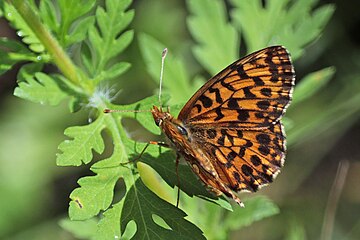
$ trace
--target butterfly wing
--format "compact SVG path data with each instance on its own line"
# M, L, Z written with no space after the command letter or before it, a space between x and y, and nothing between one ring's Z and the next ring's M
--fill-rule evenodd
M291 99L291 95L295 79L295 75L289 54L285 48L281 46L272 46L251 54L235 62L213 77L196 92L183 108L179 114L178 119L186 123L204 125L231 126L248 127L263 126L276 121L282 116Z
M244 190L255 191L262 186L272 182L273 178L278 174L283 164L285 157L285 139L282 124L278 122L266 128L243 129L229 128L206 129L196 128L191 128L194 144L204 149L208 155L208 159L212 160L211 164L216 171L222 183L236 191ZM202 159L198 159L200 169ZM213 182L217 182L214 178Z
M204 164L201 158L194 162L200 170L198 174L203 181L214 188L220 190L229 196L228 187L235 191L244 190L256 191L259 187L272 181L283 164L285 156L285 139L282 125L279 120L284 113L290 101L295 79L295 75L289 54L285 48L280 46L274 46L253 53L233 63L207 82L203 87L198 90L179 113L178 119L182 121L191 134L194 142L194 147L203 149L208 154L207 159L211 159L212 167L216 170L218 177L208 176L203 168Z

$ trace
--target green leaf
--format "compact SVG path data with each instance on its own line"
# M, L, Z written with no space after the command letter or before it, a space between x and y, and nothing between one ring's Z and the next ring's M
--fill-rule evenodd
M51 76L40 72L36 72L34 76L24 75L20 78L25 79L25 81L19 82L19 86L15 88L14 95L16 96L34 102L42 104L57 105L68 96L58 87L60 86L56 83L60 81L56 75ZM26 72L21 72L19 73L23 74Z
M163 177L164 180L172 187L178 185L177 180L177 176L175 166L175 162L176 156L175 151L166 151L160 154L158 158L153 157L148 153L154 152L158 152L159 150L157 146L153 146L150 150L141 157L141 161L149 165L154 169L155 169L158 174ZM193 196L194 194L198 194L206 196L211 196L196 178L187 165L179 165L179 173L181 173L179 177L181 177L180 182L182 190L190 196Z
M192 197L195 196L199 197L203 199L221 206L228 210L232 210L230 204L225 200L214 195L210 193L195 175L187 163L186 165L180 164L178 167L178 174L176 168L176 162L175 164L176 156L175 151L168 151L161 153L159 157L156 158L150 155L155 154L160 151L155 146L147 149L149 150L141 156L141 161L149 165L164 179L167 184L173 188L180 184L181 191ZM179 182L177 181L179 176Z
M5 16L14 28L18 29L17 35L22 38L22 41L28 45L29 45L30 50L37 53L41 53L45 51L45 50L44 46L40 43L39 39L36 37L34 33L28 25L15 9L13 6L7 3L4 3L4 8Z
M233 230L240 229L240 228L251 225L251 224L264 218L272 216L280 212L278 207L272 202L264 196L255 196L257 197L252 197L244 201L245 208L234 208L234 212L230 213L225 220L224 224L228 230Z
M104 118L98 118L97 120L88 125L82 126L69 127L65 131L65 135L74 139L70 140L66 140L60 144L58 148L63 152L57 155L57 165L64 166L79 166L83 163L87 164L91 161L93 156L92 151L93 150L100 154L104 151L104 143L101 134L102 130L105 129Z
M108 209L104 214L103 218L99 221L97 230L94 239L115 239L119 238L120 234L120 218L123 207L123 202L125 201L122 201L113 205L112 204L112 208ZM127 226L122 236L122 239L131 239L132 235L134 234L135 230L130 230L131 226Z
M6 38L0 38L0 75L12 68L16 63L23 61L37 61L36 55L35 55L28 50L25 46L17 41Z
M249 52L257 50L270 45L285 45L290 51L294 60L302 55L304 47L318 38L323 30L324 26L328 22L334 11L334 5L330 4L321 6L314 10L313 8L318 0L306 0L292 1L288 0L280 1L268 1L264 8L261 0L231 0L235 8L231 13L232 18L234 22L242 32Z
M75 43L83 41L86 37L89 29L90 29L91 26L93 26L95 21L95 17L93 16L88 16L78 21L77 23L72 30L65 38L65 46L68 46Z
M211 75L215 74L238 58L239 46L239 35L235 28L227 21L228 17L226 14L225 2L217 0L188 0L187 4L191 14L187 19L188 28L191 34L197 43L192 49L196 58L201 64Z
M17 80L21 82L26 82L26 79L31 78L35 75L35 73L39 72L41 71L43 67L43 63L30 63L23 65L20 69L18 74L17 75Z
M132 220L136 222L137 231L132 239L205 239L200 229L185 219L186 215L184 212L174 206L159 198L153 193L138 179L134 185L129 190L126 196L121 217L121 231L123 232L127 224ZM159 225L159 220L154 221L154 215L162 220Z
M107 210L113 200L114 188L116 183L119 179L121 175L121 171L119 167L115 168L108 168L104 169L93 167L92 171L96 173L96 176L90 176L81 178L77 183L81 186L73 191L70 196L71 200L69 210L69 216L71 220L85 220L97 215L101 211ZM117 155L112 155L113 158Z
M51 29L58 39L60 44L65 48L75 43L83 41L86 38L89 28L94 25L95 20L95 16L86 16L93 8L97 0L84 0L80 1L74 0L60 0L55 3L52 1L45 0L47 1L40 1L39 10L41 18L46 25Z
M59 24L59 28L53 30L56 30L60 42L62 46L66 47L73 43L82 41L85 37L89 27L93 25L95 17L91 16L80 19L82 17L86 14L90 12L93 8L97 0L84 0L80 1L76 0L58 0L59 7L61 20ZM79 21L75 21L79 19Z
M110 205L113 199L113 193L116 182L123 176L125 183L129 188L138 176L133 176L132 171L129 167L120 165L120 162L128 162L126 149L132 149L131 147L126 148L125 143L132 146L133 142L127 139L119 118L123 114L127 116L132 113L123 113L113 114L102 114L92 123L88 125L79 127L71 127L66 130L65 134L73 139L67 140L60 144L59 149L64 152L58 155L57 161L58 165L80 165L82 162L87 163L91 161L92 157L92 150L100 154L104 151L104 144L101 133L106 127L112 136L114 144L114 150L112 154L109 158L100 161L93 165L91 169L97 175L81 178L79 181L80 188L75 189L71 194L71 200L69 211L70 218L74 220L88 219L98 214L101 210L105 211Z
M114 70L109 65L111 59L112 59L124 50L131 42L133 38L133 31L129 30L123 33L124 29L130 24L134 16L134 10L125 11L132 1L128 0L124 0L120 1L114 0L106 0L105 2L106 10L99 6L96 10L96 22L99 27L91 26L89 30L89 42L88 47L92 50L81 54L85 66L90 76L96 79L96 84L101 80L110 78L119 74L118 73L114 74ZM110 73L107 72L110 68ZM109 74L109 76L105 75Z
M86 126L69 128L69 132L64 134L75 138L73 141L60 144L59 148L67 155L74 153L74 148L79 152L78 156L71 155L66 158L62 155L58 157L58 163L74 164L91 161L92 149L100 154L104 151L104 145L101 133L105 126L113 138L114 148L113 152L111 156L94 164L90 169L97 175L81 178L78 182L80 186L71 193L70 198L73 200L70 202L69 215L72 220L81 220L88 219L96 215L101 211L106 211L110 206L113 200L115 185L120 178L124 178L124 182L129 189L137 177L133 175L133 169L125 165L119 165L128 161L125 143L123 140L129 142L126 138L120 122L115 119L118 119L118 114L101 114L99 118L94 122ZM72 162L68 161L67 158L73 158ZM113 224L111 221L107 224Z
M178 103L183 103L191 97L195 90L190 83L188 73L185 65L183 60L173 54L170 49L167 55L164 68L164 76L163 83L164 87L168 89L172 97L170 102L171 104ZM161 43L152 37L144 33L142 33L138 36L141 53L146 65L146 69L154 81L159 82L161 65L161 54L166 45Z
M312 96L321 89L325 87L335 74L335 68L333 67L329 67L309 74L302 79L298 85L297 83L293 96L293 101L291 106L292 108L297 104L303 101Z
M93 218L83 221L72 221L69 219L62 219L59 221L59 225L64 229L73 234L76 238L83 239L89 239L96 233L97 220Z
M57 10L53 2L54 1L45 0L39 2L39 13L41 17L41 18L48 27L56 33L60 27L60 23L58 22L56 14Z
M101 72L98 76L95 81L99 82L105 80L107 80L118 77L119 76L128 70L131 66L131 64L126 62L120 62L113 65L107 69Z

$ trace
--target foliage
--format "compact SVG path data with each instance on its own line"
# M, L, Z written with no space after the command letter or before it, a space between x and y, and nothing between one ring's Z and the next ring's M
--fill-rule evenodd
M150 114L131 113L126 110L147 110L157 103L157 96L149 97L129 105L113 105L114 95L111 89L103 86L112 79L117 79L130 68L130 63L117 61L119 56L133 42L134 30L126 30L134 17L134 10L128 10L132 0L105 0L104 6L97 5L95 0L73 1L61 0L56 1L44 0L37 5L32 1L9 0L3 4L1 11L17 32L23 42L0 38L0 75L17 63L25 62L18 74L18 85L13 95L37 103L54 105L68 99L71 112L91 109L97 112L96 119L87 125L69 127L64 132L68 139L60 143L56 161L59 166L78 166L94 162L94 154L100 155L100 159L89 168L95 175L81 178L78 182L79 186L70 195L69 220L60 221L63 227L80 238L109 239L116 237L140 239L167 239L173 237L179 239L226 239L230 231L249 225L254 222L278 213L279 209L265 196L246 200L247 209L233 209L224 198L216 198L207 192L186 166L180 166L180 181L184 195L181 199L181 210L163 199L175 200L165 194L178 184L175 169L174 154L154 146L149 147L139 163L128 163L137 157L146 144L128 138L122 120L128 118L138 121L148 132L159 134ZM283 1L270 1L264 8L259 0L232 1L231 18L229 22L224 2L217 0L187 0L189 15L187 19L188 29L195 42L191 47L194 56L203 69L212 75L239 57L240 40L239 35L243 36L248 52L270 45L285 44L296 59L303 54L305 46L316 40L335 9L330 4L312 10L316 0ZM197 76L192 79L184 57L174 54L171 50L165 64L166 92L162 99L175 107L185 102L202 83L202 77ZM160 53L166 45L144 33L139 33L138 38L141 52L150 76L154 81L158 81L160 66ZM335 69L327 68L303 77L301 84L294 94L294 106L310 97L331 79ZM53 64L59 68L59 73L44 73L45 64ZM125 110L125 111L109 114L102 113L105 108ZM148 175L160 175L164 180L147 181ZM120 180L124 182L122 190L114 193L115 186ZM105 145L104 132L111 138L112 146ZM201 214L205 205L208 214ZM303 21L298 21L299 16L306 16ZM287 128L291 127L291 120L287 120ZM76 53L68 49L79 49ZM221 230L215 229L218 225L222 226ZM120 200L113 200L120 194ZM317 88L313 88L315 80ZM276 19L275 23L269 19Z

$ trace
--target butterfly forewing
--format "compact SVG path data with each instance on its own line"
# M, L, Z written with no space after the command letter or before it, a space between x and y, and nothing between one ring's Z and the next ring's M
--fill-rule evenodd
M261 50L235 62L207 82L203 87L199 89L187 103L181 111L178 118L185 123L197 124L202 125L207 124L211 125L216 124L217 126L230 124L231 126L236 125L246 127L253 127L277 121L281 117L291 98L291 93L294 83L294 72L289 55L285 48L278 46L274 46Z

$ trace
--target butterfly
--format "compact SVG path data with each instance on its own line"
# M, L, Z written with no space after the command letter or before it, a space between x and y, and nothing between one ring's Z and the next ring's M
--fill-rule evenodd
M236 61L206 82L190 99L181 110L177 118L171 115L169 111L154 106L151 111L155 122L169 140L169 145L175 149L186 161L191 167L193 171L206 186L209 190L217 195L226 195L243 207L244 205L235 192L244 191L256 192L260 187L272 182L280 170L284 163L286 149L284 128L280 120L290 103L295 82L295 73L288 50L281 46L271 46L253 53Z

